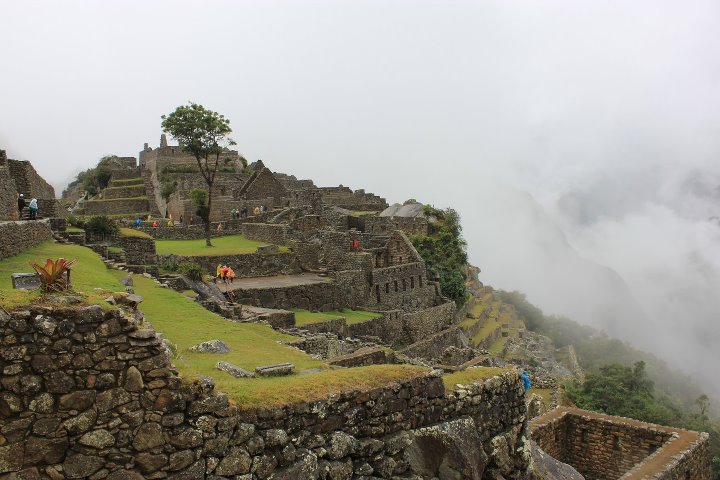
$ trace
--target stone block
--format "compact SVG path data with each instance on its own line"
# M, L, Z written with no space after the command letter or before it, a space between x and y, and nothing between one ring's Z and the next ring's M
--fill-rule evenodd
M12 273L11 276L13 289L34 290L38 290L41 286L41 281L39 275L35 273Z
M235 365L225 362L221 361L216 364L217 369L228 373L234 377L239 378L254 378L255 374Z
M290 363L282 363L280 364L264 366L260 366L255 369L257 375L264 376L280 376L289 375L293 372L294 368L294 364Z

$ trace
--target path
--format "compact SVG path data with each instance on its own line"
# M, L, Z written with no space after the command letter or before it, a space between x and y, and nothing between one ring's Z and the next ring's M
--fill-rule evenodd
M244 290L251 289L282 288L323 283L330 283L331 279L311 273L305 273L294 275L279 275L259 277L241 278L236 278L232 284L227 285L219 281L217 286L224 292L242 289Z

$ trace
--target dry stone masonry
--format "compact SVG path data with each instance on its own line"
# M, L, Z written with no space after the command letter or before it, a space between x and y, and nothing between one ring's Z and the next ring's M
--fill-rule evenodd
M478 384L446 392L441 378L429 374L374 390L339 393L328 399L280 407L241 409L230 402L226 394L214 392L210 380L182 381L177 375L153 329L138 327L139 312L104 311L98 306L76 307L35 306L9 315L0 310L0 367L2 371L0 398L0 479L131 479L154 478L187 479L302 479L396 478L430 478L454 471L452 478L523 478L529 460L524 452L525 406L522 383L515 369Z

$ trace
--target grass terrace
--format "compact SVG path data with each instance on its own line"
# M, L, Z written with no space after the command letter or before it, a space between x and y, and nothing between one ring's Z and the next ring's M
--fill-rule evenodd
M141 177L136 177L138 178L122 179L111 179L111 184L116 185L114 184L131 185L136 184L140 184L144 183L144 179ZM108 187L111 188L113 187Z
M313 312L301 309L291 309L295 314L296 326L300 327L305 325L326 322L342 318L344 318L348 325L361 323L381 317L382 314L374 312L347 309L324 312Z
M152 238L150 235L142 231L130 228L122 227L124 228L120 228L120 235L125 237L148 238Z
M189 240L156 240L156 250L158 255L171 254L186 256L210 256L233 255L255 253L258 247L269 243L250 240L240 235L230 235L228 236L216 237L212 239L213 246L208 248L205 244L205 239ZM284 253L290 250L285 246L279 246L279 252Z
M442 376L446 391L453 391L457 390L457 385L467 385L476 382L481 382L492 377L510 371L506 368L492 367L473 367L463 370Z
M270 406L302 401L318 400L340 391L378 387L391 382L411 378L428 372L425 368L407 365L381 365L344 369L332 369L325 363L283 343L295 338L278 332L266 325L250 323L234 323L208 311L182 294L159 286L151 279L135 275L134 280L134 290L144 298L141 308L149 322L171 342L176 345L178 356L174 361L181 374L188 380L200 374L210 376L214 379L217 389L226 392L234 400L243 406ZM321 371L312 374L270 378L238 379L215 369L215 364L220 360L229 362L251 371L258 366L284 362L294 362L297 372L316 368ZM212 339L221 339L226 342L232 351L223 355L195 353L188 350L192 345Z
M86 294L88 303L94 303L109 307L104 300L110 292L124 291L124 287L110 271L93 251L85 247L69 244L59 244L49 241L15 256L0 261L0 303L5 309L12 309L30 303L41 294L37 291L30 291L16 290L12 289L11 273L34 272L29 262L42 263L48 258L56 259L61 258L78 259L71 273L71 281L74 291Z

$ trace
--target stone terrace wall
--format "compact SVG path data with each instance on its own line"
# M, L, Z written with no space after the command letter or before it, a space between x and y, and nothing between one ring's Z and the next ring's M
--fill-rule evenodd
M407 234L416 235L427 235L429 226L427 219L424 217L391 217L369 216L360 217L366 233L378 235L389 235L395 230L400 230Z
M278 309L289 309L298 308L319 311L339 310L347 307L347 302L339 287L334 283L318 283L285 287L263 288L247 288L234 290L237 303L247 304L259 307Z
M159 339L151 329L138 329L135 319L116 310L105 312L98 306L53 308L37 306L9 315L0 310L0 386L0 474L11 473L8 479L81 479L136 480L146 478L167 478L171 480L234 479L350 479L353 475L387 478L413 473L423 478L438 477L441 470L457 473L454 478L524 478L528 460L522 454L526 410L522 383L516 370L455 392L445 392L441 378L426 375L370 391L335 394L329 399L283 407L240 410L224 393L214 393L211 381L182 382L171 365Z
M48 183L38 174L29 161L25 161L8 159L7 164L10 174L14 181L17 189L19 193L23 193L28 200L34 197L40 199L55 199L55 195L54 188Z
M624 418L598 414L573 408L559 407L532 422L532 437L545 452L557 459L573 466L589 480L599 480L653 478L691 478L695 480L709 480L711 476L706 434L699 434ZM663 450L673 450L672 444L679 441L688 442L686 448L663 458ZM682 452L682 459L672 458Z
M296 256L292 253L282 253L270 254L251 253L251 254L211 256L182 256L170 254L159 256L159 263L171 262L180 263L187 262L199 264L211 275L215 275L216 269L219 263L230 266L236 274L236 278L240 278L300 273L301 269Z
M150 204L147 198L137 198L139 199L93 200L84 202L83 207L83 213L87 215L102 215L125 214L131 215L137 213L144 213L150 211Z
M157 261L156 249L154 240L150 238L122 236L118 237L118 243L125 253L125 260L128 265L155 265Z
M38 221L20 221L0 222L0 259L4 259L18 254L23 251L38 245L53 238L49 220L40 220Z
M14 220L18 218L17 201L17 189L14 181L10 175L8 168L4 165L0 165L0 220ZM4 151L1 151L4 155Z

